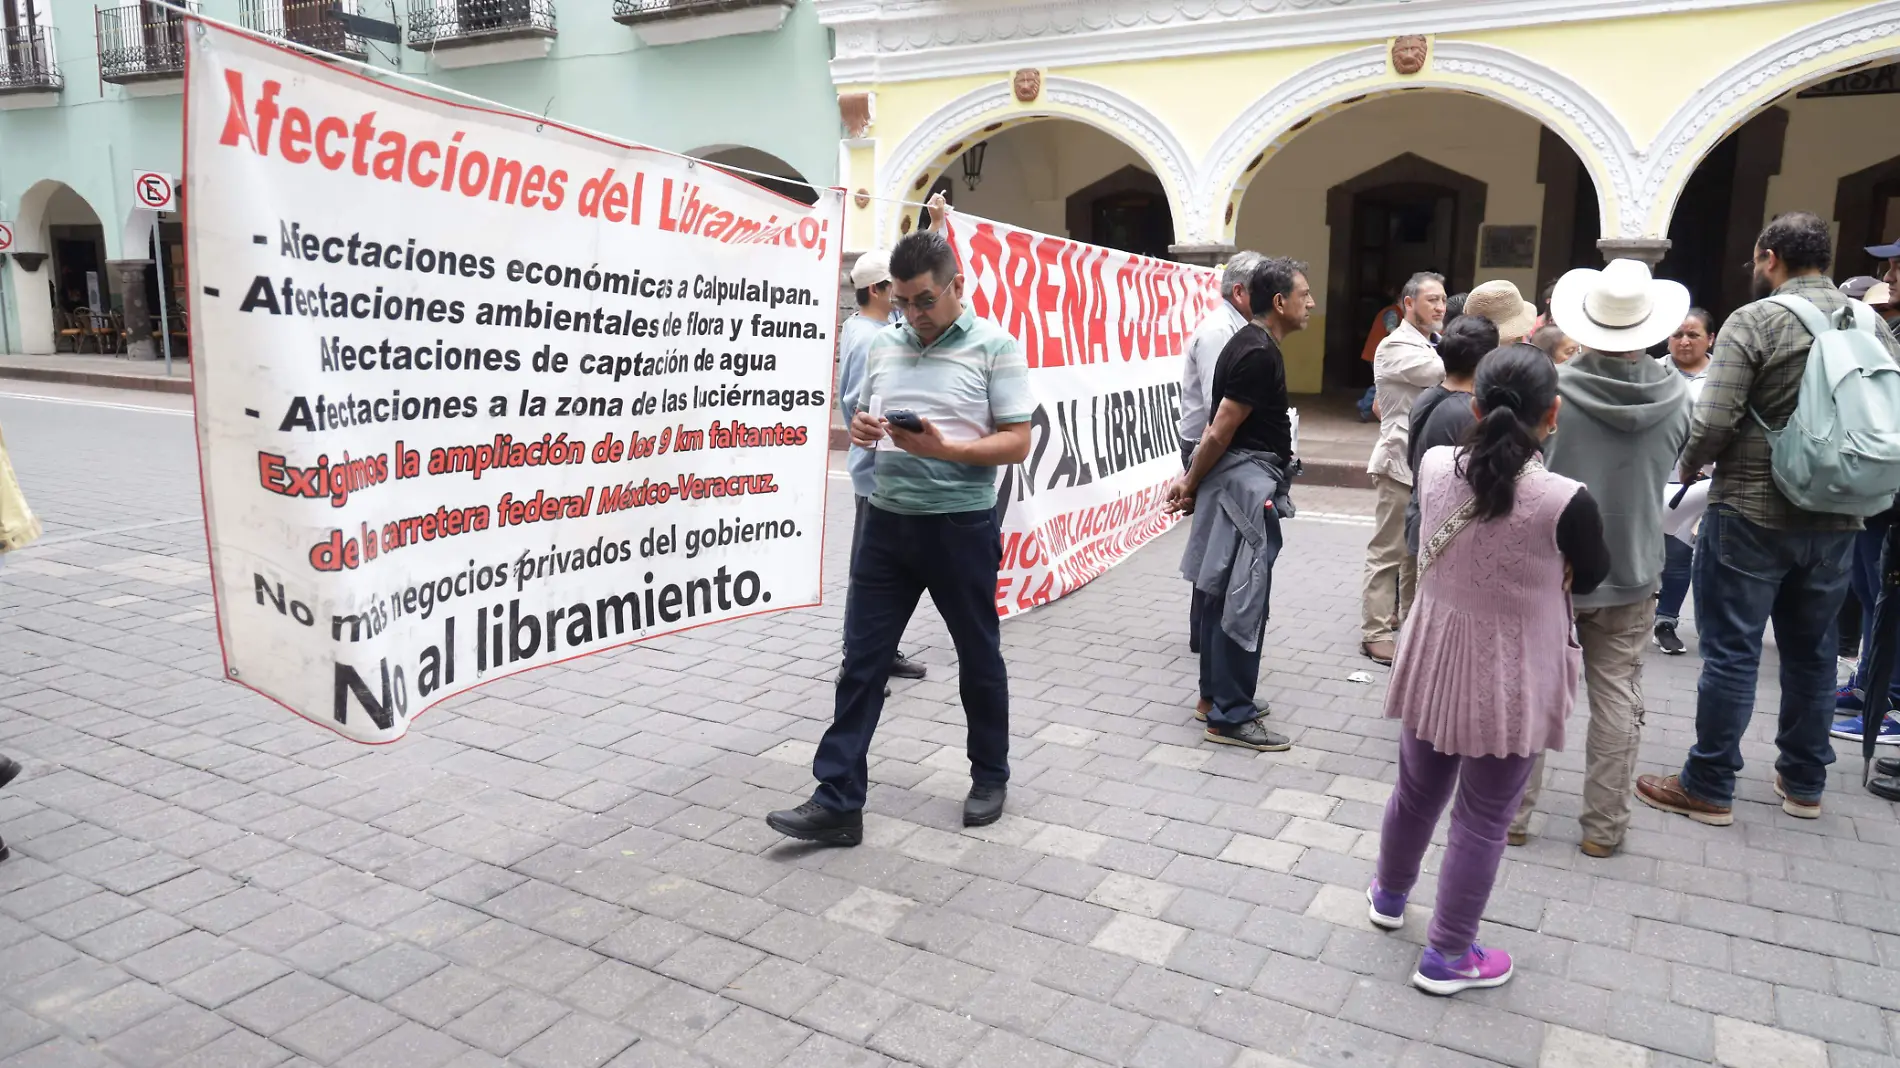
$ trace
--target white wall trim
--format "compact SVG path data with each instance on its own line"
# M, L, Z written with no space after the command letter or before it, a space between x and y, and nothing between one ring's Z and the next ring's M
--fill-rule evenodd
M1795 87L1780 80L1782 74L1832 56L1814 75L1823 76L1858 63L1888 59L1900 54L1900 0L1877 0L1855 10L1809 25L1778 40L1730 67L1689 99L1662 128L1650 149L1650 155L1637 183L1637 193L1644 210L1624 213L1623 236L1641 236L1646 229L1665 234L1669 220L1696 164L1729 133L1775 99ZM1686 154L1694 159L1688 166L1679 166ZM1883 47L1862 47L1879 42Z
M996 121L1012 121L1030 118L1058 118L1084 122L1114 137L1136 151L1162 181L1177 219L1192 211L1197 180L1191 157L1166 124L1132 99L1093 83L1057 75L1045 78L1041 97L1035 106L1017 104L1011 83L1004 81L980 87L945 104L916 125L879 166L880 200L877 223L880 235L887 234L900 206L892 201L911 199L910 184L947 146L957 141L970 141L982 127Z
M1629 205L1633 179L1642 158L1624 126L1607 107L1576 83L1508 50L1469 42L1441 40L1434 42L1427 70L1395 82L1389 79L1384 45L1359 49L1326 59L1287 79L1243 112L1216 140L1200 170L1204 185L1197 191L1201 220L1218 218L1231 195L1248 180L1243 170L1254 155L1264 152L1297 125L1357 95L1413 89L1473 91L1530 116L1565 138L1589 171L1597 187L1599 208L1607 227L1614 207ZM1226 230L1225 222L1183 235L1183 241L1216 240L1215 230ZM1543 112L1527 108L1521 96L1529 96L1543 106ZM1477 80L1479 84L1447 78L1447 74Z
M1323 43L1380 40L1399 33L1446 34L1498 28L1791 3L1797 0L1408 0L1045 0L1028 4L972 3L968 0L812 0L821 22L835 31L837 44L831 73L838 84L889 82L1006 71L1025 66L1055 67L1273 49Z

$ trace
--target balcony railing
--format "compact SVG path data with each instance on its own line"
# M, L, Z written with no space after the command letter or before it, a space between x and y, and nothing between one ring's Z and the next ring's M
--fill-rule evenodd
M367 47L363 38L348 32L336 15L340 11L355 12L355 0L242 0L239 21L245 28L323 52L360 59L367 55Z
M116 8L96 9L96 30L100 75L104 81L123 84L181 77L184 69L184 24L178 12L153 4L141 3ZM181 5L196 11L196 2Z
M62 87L63 79L53 58L51 30L45 27L0 27L0 93L57 91Z
M524 37L554 37L557 32L553 0L409 0L408 38L411 47L422 48L478 43Z
M614 0L614 18L623 24L632 25L699 16L767 8L793 8L797 0Z

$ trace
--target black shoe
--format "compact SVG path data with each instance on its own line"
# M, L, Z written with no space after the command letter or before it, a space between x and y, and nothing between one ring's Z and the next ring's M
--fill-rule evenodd
M1277 752L1289 750L1293 744L1289 738L1268 729L1260 718L1234 726L1222 726L1210 725L1206 731L1207 740L1219 744L1231 745L1266 752Z
M1007 791L1006 785L999 783L974 783L964 803L963 816L964 827L985 826L995 823L1002 814Z
M892 677L910 680L921 680L926 677L927 671L925 666L909 659L900 652L895 655L889 671Z
M1653 633L1656 644L1665 655L1681 655L1685 653L1686 647L1677 634L1677 626L1675 622L1660 621L1655 624Z
M1873 769L1875 776L1882 777L1900 777L1900 758L1882 758L1874 760Z
M5 845L4 840L0 840L0 863L10 858L10 849Z
M1868 790L1875 795L1889 801L1900 802L1900 777L1889 776L1873 779L1868 785Z
M16 778L22 769L20 763L0 754L0 787L4 787Z
M766 821L771 828L791 838L831 845L855 846L861 843L863 836L862 811L842 812L830 809L815 801L810 801L794 809L774 811L767 815Z

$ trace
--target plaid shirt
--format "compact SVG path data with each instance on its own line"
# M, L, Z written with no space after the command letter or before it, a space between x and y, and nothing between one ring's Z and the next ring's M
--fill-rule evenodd
M1771 529L1819 531L1859 530L1863 525L1858 517L1804 511L1788 501L1773 481L1769 440L1749 412L1751 407L1771 426L1782 427L1794 413L1812 339L1793 312L1765 300L1736 309L1721 327L1680 465L1681 469L1698 469L1712 461L1717 463L1708 501L1728 505L1752 522ZM1827 276L1813 275L1790 279L1775 292L1801 296L1829 315L1845 306L1847 299ZM1888 331L1879 332L1890 355L1900 364L1900 346Z

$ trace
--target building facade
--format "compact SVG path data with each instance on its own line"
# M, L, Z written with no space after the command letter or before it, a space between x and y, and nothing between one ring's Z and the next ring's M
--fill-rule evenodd
M831 38L811 7L792 0L234 0L202 0L203 14L613 136L820 186L835 184L839 166L839 118L826 68ZM132 186L135 170L181 175L183 30L174 13L145 2L97 7L87 0L0 0L0 220L13 232L11 249L0 269L0 352L45 353L125 347L134 355L152 355L162 290L167 320L182 344L182 235L176 213L159 218L163 249L153 248L154 213L141 207ZM154 262L161 251L169 278L161 290Z
M887 244L916 223L914 202L943 189L960 209L1062 235L1213 264L1239 247L1306 260L1319 302L1313 327L1288 344L1290 384L1303 393L1369 381L1359 348L1376 314L1413 270L1441 270L1458 292L1485 278L1509 278L1530 300L1565 269L1635 255L1682 281L1719 316L1748 299L1748 253L1764 220L1784 210L1811 209L1837 225L1837 274L1878 273L1860 246L1900 236L1900 66L1900 0L1430 0L1052 0L1007 4L936 0L813 0L820 20L837 35L831 68L847 130L844 184L863 195L849 211L853 247Z

